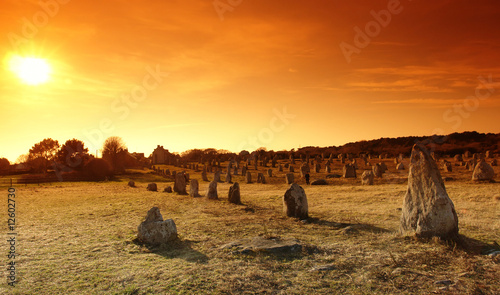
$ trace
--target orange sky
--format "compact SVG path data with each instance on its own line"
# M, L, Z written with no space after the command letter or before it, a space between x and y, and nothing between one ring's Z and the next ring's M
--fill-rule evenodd
M26 86L4 66L0 74L0 103L2 107L0 141L0 156L13 161L42 139L50 137L62 143L71 137L83 140L92 152L101 148L105 137L121 136L130 150L150 154L158 143L173 152L196 148L216 148L238 152L242 149L252 151L261 146L276 150L296 148L300 146L331 146L364 139L467 131L499 132L500 96L500 24L500 5L499 1L443 0L332 1L328 0L307 1L219 0L219 12L211 0L89 1L69 0L45 0L45 9L36 1L3 0L0 15L0 28L2 61L13 54L46 58L53 68L52 78L46 85ZM346 55L341 48L354 50Z

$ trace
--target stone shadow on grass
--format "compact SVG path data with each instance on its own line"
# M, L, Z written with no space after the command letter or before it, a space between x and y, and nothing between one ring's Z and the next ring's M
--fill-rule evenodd
M178 258L183 259L189 262L193 262L201 264L205 264L208 263L209 257L204 254L192 248L193 243L194 244L198 242L187 239L177 239L166 244L158 245L160 246L141 243L137 238L132 241L136 245L146 248L148 252L161 256L167 259Z
M311 217L307 219L307 223L310 223L328 227L339 230L342 229L348 229L357 231L361 231L377 233L387 233L391 232L390 230L374 226L369 224L357 223L344 223L334 222L317 218L311 218Z
M487 255L491 253L500 251L500 245L495 241L491 244L472 238L465 236L466 235L459 234L458 236L451 240L449 245L454 247L456 246L469 254L478 255Z
M302 259L305 254L310 251L310 248L314 248L316 247L306 245L294 238L290 237L266 236L254 236L256 237L245 238L222 245L218 250L229 255L240 255L248 257L266 257L274 260L285 261L291 261L297 259Z

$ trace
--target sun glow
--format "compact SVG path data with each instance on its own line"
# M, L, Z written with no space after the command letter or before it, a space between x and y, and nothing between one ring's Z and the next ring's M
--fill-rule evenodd
M30 85L36 85L41 84L47 82L50 78L51 69L49 64L45 59L30 57L15 56L10 59L9 64L9 69L13 72L21 79L23 83Z

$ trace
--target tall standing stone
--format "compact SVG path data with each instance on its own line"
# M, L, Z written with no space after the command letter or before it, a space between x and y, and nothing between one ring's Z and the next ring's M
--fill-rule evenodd
M248 168L244 165L242 168L242 173L241 174L242 176L246 175L247 169Z
M272 169L268 169L267 172L268 177L272 177Z
M220 173L221 175L220 171L216 171L214 174L213 179L213 181L218 182L222 181L220 179Z
M404 234L414 234L421 237L428 237L437 236L443 238L451 238L457 236L458 232L458 218L452 201L447 194L444 183L441 177L438 167L424 146L415 144L413 147L410 160L408 183L408 187L404 201L403 206L400 227L400 231Z
M308 163L306 161L305 164L304 162L300 168L301 177L303 177L307 174L310 173L310 168Z
M212 181L209 185L209 186L207 190L206 197L209 199L218 199L217 187L217 183L216 181Z
M230 172L228 169L226 176L226 182L228 183L232 183L232 177Z
M326 165L325 168L325 173L331 173L331 169L330 165Z
M247 171L246 174L246 180L247 184L251 184L252 182L252 177L250 171Z
M207 172L205 170L201 172L202 179L203 181L207 181L207 182L209 181L207 176Z
M343 177L346 178L356 178L356 169L354 165L352 164L345 164L343 168Z
M286 182L287 184L291 184L294 183L294 174L292 173L287 173L286 176Z
M362 183L364 185L373 185L374 183L374 175L372 171L371 170L368 170L364 171L361 177Z
M257 179L257 183L260 183L265 184L266 182L265 178L263 173L258 173Z
M446 172L452 172L452 164L449 162L445 161L443 165L443 170Z
M381 163L376 163L373 167L372 165L372 170L375 177L380 178L381 178L383 174L381 165L379 164Z
M284 214L289 217L293 217L297 218L304 219L308 218L308 204L306 195L304 190L299 184L293 183L290 187L285 193L283 199L283 206Z
M177 173L175 177L174 187L174 191L181 195L187 195L186 186L186 181L185 177L183 173Z
M388 167L387 166L384 162L380 162L379 164L381 168L381 172L384 173L388 170Z
M199 185L198 180L194 179L191 179L190 182L190 191L189 195L192 197L200 197L199 192Z
M237 204L241 204L240 189L239 184L240 183L236 182L231 186L230 185L228 196L228 200L230 203Z

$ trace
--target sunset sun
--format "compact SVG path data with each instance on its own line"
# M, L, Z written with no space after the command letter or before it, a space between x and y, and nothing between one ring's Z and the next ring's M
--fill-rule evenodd
M45 59L30 57L26 57L14 56L10 61L10 70L16 74L22 81L24 83L30 85L38 85L46 82L49 80L51 71L50 65L48 63Z

